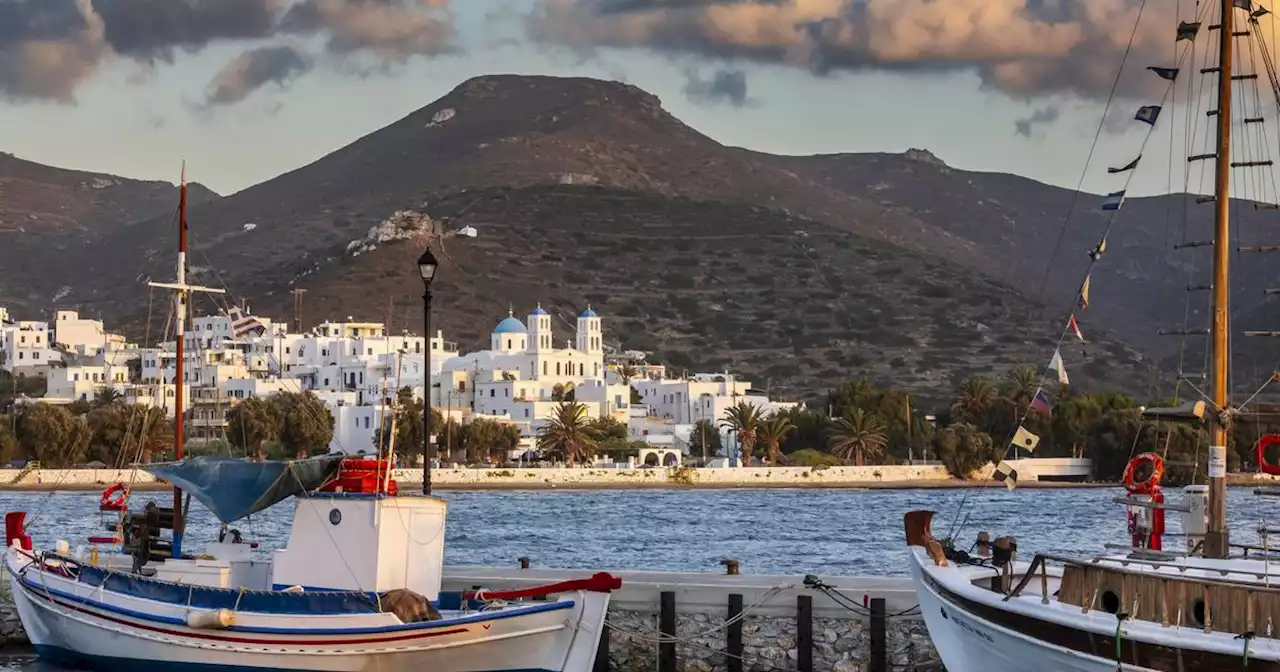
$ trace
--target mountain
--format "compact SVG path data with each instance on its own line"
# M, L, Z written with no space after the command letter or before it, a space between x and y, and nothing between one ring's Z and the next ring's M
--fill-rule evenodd
M1062 315L1072 304L1089 265L1088 254L1107 232L1106 254L1091 274L1090 307L1078 317L1083 330L1104 327L1141 351L1166 355L1180 349L1180 337L1157 335L1159 330L1208 329L1211 310L1210 294L1202 288L1211 280L1212 246L1174 248L1182 243L1212 241L1213 205L1195 203L1195 196L1183 194L1127 199L1108 233L1108 215L1099 208L1103 197L1059 188L1014 175L955 170L926 151L913 150L903 154L850 154L790 157L755 154L751 156L857 198L869 200L890 211L911 217L986 252L986 272L1022 288L1025 295L1049 304L1047 315ZM1280 287L1280 266L1271 254L1232 254L1232 313L1243 328L1280 330L1274 306L1266 303L1263 289ZM1280 245L1280 212L1256 209L1253 202L1232 200L1233 246ZM1188 337L1189 360L1202 359L1204 337Z
M303 167L230 196L191 205L190 276L207 284L226 285L260 312L290 315L292 287L305 288L305 321L351 316L387 320L396 328L421 329L415 260L426 232L474 226L481 236L446 240L439 290L438 325L466 348L486 347L490 330L511 303L524 312L537 302L558 314L557 338L570 337L573 317L590 301L603 316L617 346L648 351L676 367L734 368L785 394L816 391L843 378L864 375L936 398L947 395L961 378L1047 360L1063 312L1044 320L1025 272L1032 261L1000 262L1007 248L1031 255L1049 225L1033 220L987 238L936 215L930 207L885 200L885 190L857 186L871 176L836 178L823 172L823 156L808 162L722 146L664 112L657 98L630 85L579 78L488 76L466 81L438 101ZM66 300L117 314L134 306L134 325L147 313L145 278L172 276L173 243L172 200L166 210L126 226L106 226L91 246L71 247L44 259L47 274L72 286ZM1141 357L1097 329L1084 352L1064 352L1075 382L1147 391L1150 377ZM896 156L900 165L941 168L922 155ZM909 180L910 170L876 179ZM1029 240L1020 248L1015 233L1025 230Z
M133 180L112 175L56 168L25 160L0 151L0 269L0 304L28 311L44 311L89 278L76 275L64 278L49 272L49 265L65 255L77 258L92 253L94 243L135 221L161 213L173 213L177 200L177 186L166 182ZM219 199L219 195L199 184L191 184L188 197L194 204Z

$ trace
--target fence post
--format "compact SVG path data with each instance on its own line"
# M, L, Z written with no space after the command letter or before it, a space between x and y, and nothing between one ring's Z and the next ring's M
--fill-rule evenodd
M871 598L870 603L870 628L869 639L870 651L869 672L888 672L886 644L886 602L884 598Z
M813 672L813 624L812 595L798 595L797 600L797 635L796 639L798 672Z
M739 594L729 594L728 599L728 607L727 620L733 621L727 630L726 655L728 672L743 672L743 623L739 617L743 609L743 596Z
M676 634L676 610L675 593L671 591L665 591L660 594L659 628L664 640L659 646L659 659L658 672L677 672L676 644L673 640Z
M593 672L609 672L610 666L609 654L610 644L610 632L611 628L607 625L604 625L600 636L600 640L593 668Z

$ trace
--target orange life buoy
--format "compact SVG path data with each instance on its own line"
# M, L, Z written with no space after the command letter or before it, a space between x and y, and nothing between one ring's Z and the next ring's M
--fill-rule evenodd
M127 507L127 498L129 494L128 488L122 483L116 483L105 490L102 494L100 504L100 510L105 511L124 511Z
M1151 494L1158 486L1164 472L1164 461L1157 453L1147 452L1134 457L1126 466L1123 476L1123 485L1130 494Z
M1260 470L1271 475L1280 475L1280 463L1272 463L1267 460L1266 452L1268 448L1275 447L1280 447L1280 434L1272 434L1261 435L1256 445L1255 458Z

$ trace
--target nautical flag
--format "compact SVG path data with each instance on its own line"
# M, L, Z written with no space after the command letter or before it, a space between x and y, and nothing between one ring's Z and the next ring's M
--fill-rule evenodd
M1178 26L1176 40L1194 40L1201 26L1201 22L1180 22Z
M1049 364L1049 368L1056 370L1059 382L1062 385L1069 385L1069 379L1062 359L1060 353L1060 349L1056 349L1054 354Z
M1106 249L1106 240L1105 236L1094 249L1089 252L1090 260L1096 263L1100 258Z
M1080 290L1079 306L1082 310L1088 307L1089 300L1090 276L1087 276Z
M1052 407L1046 394L1041 390L1037 390L1030 405L1030 409L1047 416L1052 416Z
M1068 326L1081 342L1086 342L1079 327L1074 314L1069 317Z
M1018 477L1018 473L1016 469L1007 462L1002 460L998 465L993 475L993 479L998 482L1003 482L1009 490L1015 489Z
M1147 69L1152 71L1163 79L1170 81L1174 81L1179 73L1180 69L1178 68L1173 68L1153 66L1149 66Z
M1246 11L1252 11L1252 4L1251 0L1233 0L1233 5L1238 8L1243 9Z
M234 306L228 309L227 314L232 322L232 333L234 338L242 338L248 335L260 335L266 331L266 327L258 320L253 316L245 314L239 307Z
M1119 210L1124 200L1125 194L1125 190L1119 191L1108 194L1102 205L1102 210L1107 211L1112 211Z
M1116 168L1109 167L1107 171L1110 174L1114 174L1132 170L1136 168L1142 155L1140 155L1124 166Z
M1270 13L1266 8L1259 6L1251 13L1251 18L1256 19L1261 17Z
M1153 125L1155 124L1162 107L1158 105L1148 105L1140 108L1135 115L1135 120L1141 121Z
M1029 452L1033 452L1038 444L1039 437L1020 425L1011 443L1015 447Z

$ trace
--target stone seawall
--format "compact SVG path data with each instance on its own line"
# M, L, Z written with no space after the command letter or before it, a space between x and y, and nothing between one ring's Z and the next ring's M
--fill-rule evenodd
M659 646L658 616L652 613L611 609L608 617L610 670L617 672L656 672ZM869 635L866 621L816 617L813 622L813 672L861 672L868 669L870 657ZM743 620L743 642L742 669L746 672L761 672L797 669L799 655L795 618L746 616ZM682 614L677 616L676 651L678 669L682 672L727 672L726 635L723 619L703 614ZM889 667L896 670L921 668L936 662L937 656L922 620L916 617L909 619L891 619L886 630Z
M941 465L916 466L884 465L859 467L646 468L621 469L601 468L477 469L437 469L432 472L432 485L442 488L542 488L565 487L604 488L701 486L730 487L873 486L879 484L932 484L963 483L952 478ZM0 487L54 489L92 489L118 482L150 484L157 480L143 470L87 469L36 469L32 470L0 470ZM422 483L421 469L399 469L394 472L395 480L407 484Z

